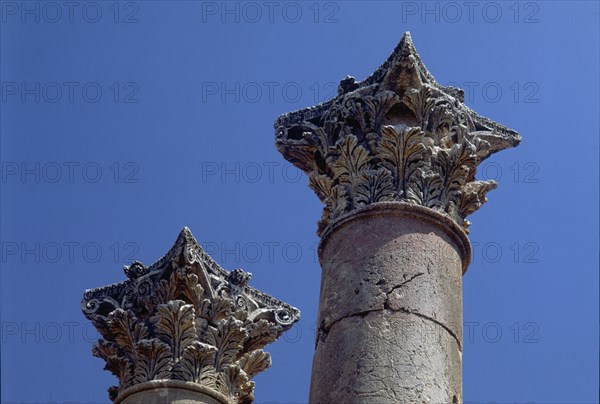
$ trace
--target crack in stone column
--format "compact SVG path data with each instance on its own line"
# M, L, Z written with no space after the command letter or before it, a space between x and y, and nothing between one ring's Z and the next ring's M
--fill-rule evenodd
M458 345L460 353L463 351L461 342L455 333L447 326L441 322L435 319L410 309L406 308L401 308L398 310L391 310L394 311L398 311L403 312L408 314L412 314L424 319L428 320L441 327L451 335L456 341Z
M355 313L341 318L332 322L329 327L320 326L318 332L319 337L317 339L315 348L317 347L320 341L325 342L328 335L335 325L345 319L355 317L359 317L363 318L372 312L382 311L400 312L407 314L411 314L429 321L443 328L456 341L461 353L463 350L462 343L456 334L447 326L441 322L435 319L415 311L408 308L402 307L398 309L393 309L388 307L382 308L371 309Z
M362 317L373 311L382 311L386 309L393 311L399 311L388 307L388 303L389 295L404 286L411 282L418 277L425 274L423 271L412 276L401 283L394 286L387 292L383 290L382 291L386 296L386 301L384 302L382 307L366 310L348 315L340 318L332 322L328 327L323 324L320 325L318 329L318 335L315 346L315 350L318 345L319 341L325 341L330 331L336 323L346 318L359 316ZM376 284L381 287L386 284L385 280L381 280Z
M423 271L412 276L408 279L401 283L392 287L388 292L383 292L388 296L395 291L400 288L411 282L418 277L425 274ZM383 281L379 281L376 285L380 285L380 283L378 283ZM382 283L385 284L385 283L386 282Z
M436 319L406 307L402 307L394 308L389 305L389 295L425 273L419 273L414 275L405 281L393 287L386 294L387 298L382 308L376 308L362 311L342 317L334 321L327 327L323 323L319 328L315 349L321 341L325 342L329 333L337 323L345 319L353 317L359 317L363 318L372 312L381 311L401 312L414 315L429 321L443 328L456 341L460 351L463 351L462 343L454 331L443 323Z

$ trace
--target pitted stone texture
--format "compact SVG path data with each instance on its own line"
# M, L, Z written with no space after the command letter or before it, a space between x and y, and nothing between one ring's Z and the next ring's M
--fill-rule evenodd
M462 403L461 366L461 353L454 339L444 330L427 320L414 315L397 311L382 310L344 318L333 326L326 341L320 342L314 359L310 403L315 404L341 403L348 404L396 404L400 403L423 404L443 404Z
M349 402L358 403L384 402L451 403L455 396L461 402L462 346L462 284L463 262L470 252L467 238L458 226L444 224L443 216L430 209L403 203L393 202L368 207L338 223L324 235L320 248L322 275L318 330L312 378L311 403ZM409 389L416 399L407 400Z
M441 324L455 337L460 346L462 339L462 263L461 250L451 236L440 230L440 225L414 217L413 206L404 204L387 203L387 209L378 208L367 209L341 225L323 241L321 253L323 270L320 302L319 341L327 337L327 332L336 321L354 314L386 309L414 312Z

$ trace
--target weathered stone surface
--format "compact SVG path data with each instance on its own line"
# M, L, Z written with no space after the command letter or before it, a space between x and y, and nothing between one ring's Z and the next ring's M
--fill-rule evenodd
M341 81L336 98L317 106L282 115L275 123L277 147L284 157L309 175L309 184L325 205L318 232L323 232L330 223L363 206L383 201L402 201L428 207L448 216L466 229L470 223L464 219L476 210L486 201L485 194L497 186L494 181L475 181L476 167L481 161L497 151L517 145L522 140L516 132L479 115L464 105L464 93L459 88L441 86L426 69L412 43L410 36L407 32L387 61L370 77L358 83L351 76Z
M323 270L316 346L311 384L310 403L405 403L443 403L462 402L461 363L462 343L462 272L470 257L470 248L465 233L448 218L426 208L399 202L391 202L372 205L358 210L323 235L319 251Z
M223 269L204 252L188 229L184 227L172 249L150 268L138 262L124 268L128 280L120 283L86 291L82 303L82 311L104 337L94 345L93 354L107 361L105 368L117 376L120 385L109 389L109 398L126 404L135 402L152 403L250 403L253 399L254 383L250 379L271 365L270 355L261 349L275 340L299 319L299 310L247 285L252 275L239 269L229 272ZM162 401L151 401L161 396Z
M349 404L455 404L462 403L461 353L453 337L439 330L427 320L413 315L397 311L374 311L361 316L346 317L338 322L331 331L326 341L320 344L314 359L309 403L315 404L340 403Z

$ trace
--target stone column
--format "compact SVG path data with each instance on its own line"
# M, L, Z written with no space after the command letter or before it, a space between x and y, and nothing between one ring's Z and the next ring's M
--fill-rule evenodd
M117 376L120 385L109 388L109 397L117 404L244 404L253 402L254 383L250 379L271 365L270 355L261 349L275 340L295 322L299 320L299 310L247 285L252 275L239 269L229 272L223 269L205 253L187 228L184 228L170 251L156 263L147 267L137 261L124 269L128 280L120 283L85 291L81 309L103 337L93 346L93 354L107 361L105 368Z
M310 396L311 404L346 403L462 403L462 277L471 259L466 216L478 209L486 200L485 193L497 186L493 181L475 180L476 166L491 154L520 143L520 135L477 114L464 105L464 93L459 89L438 84L422 63L407 33L387 61L368 78L360 82L350 77L341 81L336 98L317 106L283 115L276 122L276 145L284 157L309 175L309 185L326 205L317 231L321 238L319 249L322 275L316 347L313 363Z

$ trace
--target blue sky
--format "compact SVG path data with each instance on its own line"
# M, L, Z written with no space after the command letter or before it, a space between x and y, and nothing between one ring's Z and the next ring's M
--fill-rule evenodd
M327 100L346 74L363 80L387 58L405 31L409 31L425 64L439 82L465 88L467 106L519 132L524 139L520 147L496 154L480 165L479 178L499 180L499 188L489 193L487 205L470 217L474 259L464 278L464 399L472 403L598 403L598 272L599 4L591 1L473 2L234 2L166 1L0 2L1 164L1 401L108 403L106 389L116 381L89 352L97 334L79 311L83 290L124 280L122 266L136 259L150 265L171 247L182 227L187 225L205 248L226 270L240 267L253 273L252 285L301 309L303 319L286 336L268 348L273 357L273 367L257 377L256 403L307 403L321 270L315 252L321 205L307 185L307 177L284 161L274 147L273 122L279 114Z

